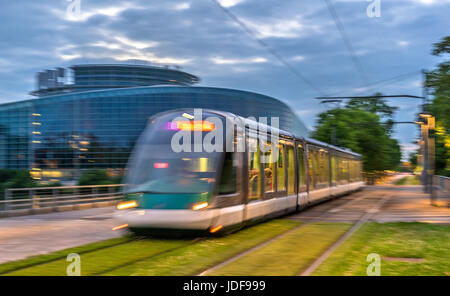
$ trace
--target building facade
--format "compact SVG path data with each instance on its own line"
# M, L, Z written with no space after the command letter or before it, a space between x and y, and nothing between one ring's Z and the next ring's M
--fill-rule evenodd
M74 80L73 84L47 83L47 78L56 76L47 74L40 77L37 91L31 92L39 98L0 105L0 169L30 169L35 178L44 180L76 178L82 170L95 169L113 169L120 170L124 168L135 142L144 128L149 117L157 113L177 108L193 108L216 109L230 112L246 117L279 117L279 125L281 129L303 136L307 136L307 129L287 105L276 99L256 93L231 89L192 86L200 80L192 75L178 70L149 66L127 65L78 65L72 67Z

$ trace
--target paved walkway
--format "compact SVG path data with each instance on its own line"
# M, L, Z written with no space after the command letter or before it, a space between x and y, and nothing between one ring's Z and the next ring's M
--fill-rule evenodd
M290 216L287 218L308 221L321 217L320 221L341 222L355 222L367 211L373 207L381 198L390 197L380 209L376 211L369 221L374 221L382 223L387 222L419 222L443 224L450 224L450 208L446 207L438 207L430 205L430 199L428 194L423 193L422 186L399 186L388 185L384 186L366 186L364 190L326 203L320 204L308 210Z
M17 217L0 219L0 263L24 258L29 256L47 253L67 248L102 240L121 236L120 231L112 231L112 227L115 226L111 218L114 207L84 210Z
M430 203L430 198L428 194L423 193L422 186L389 186L385 187L366 188L368 193L372 190L383 190L394 195L394 198L392 198L386 203L381 211L375 214L372 220L383 223L384 222L396 222L400 221L405 222L419 222L443 224L450 224L450 208L433 206Z

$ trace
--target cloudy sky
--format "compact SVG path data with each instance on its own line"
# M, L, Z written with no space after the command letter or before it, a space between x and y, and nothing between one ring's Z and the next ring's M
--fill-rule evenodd
M220 0L221 4L234 14L261 40L267 44L315 86L308 85L270 54L211 0L80 0L80 11L67 8L77 0L17 1L0 0L0 103L30 98L28 92L35 88L34 74L43 69L89 62L117 62L136 59L165 64L177 64L184 70L200 76L202 85L234 88L253 91L275 97L287 103L296 112L309 128L314 128L316 115L330 107L318 104L313 98L320 95L366 95L378 91L388 94L422 95L420 69L432 69L440 60L430 54L431 45L450 33L450 0L380 0L380 17L368 17L367 8L373 0L329 0L333 5L356 57L355 63L324 1L288 0ZM418 99L396 99L389 102L400 108L395 120L411 122L418 111ZM405 152L415 148L411 143L418 135L416 129L409 125L398 125L394 134L401 142ZM398 75L402 75L398 80L387 80Z

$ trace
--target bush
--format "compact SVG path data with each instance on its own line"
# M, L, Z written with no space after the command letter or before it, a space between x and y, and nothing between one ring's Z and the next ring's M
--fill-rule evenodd
M4 193L6 189L11 188L24 188L37 187L38 185L31 177L28 170L7 170L3 169L5 170L0 170L0 199L4 199Z
M81 175L78 181L78 185L82 186L85 185L101 185L120 184L121 180L120 176L109 177L106 171L104 170L91 170L86 172Z

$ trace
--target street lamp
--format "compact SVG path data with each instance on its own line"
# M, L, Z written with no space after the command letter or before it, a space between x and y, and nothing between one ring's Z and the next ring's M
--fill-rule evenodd
M428 113L423 112L419 114L419 117L425 118L429 118L433 116L432 115Z
M319 100L323 103L330 102L336 102L351 99L365 99L388 98L408 98L421 99L423 100L422 111L419 115L419 121L411 122L419 125L421 130L422 142L421 149L423 157L422 183L424 186L424 191L428 193L432 193L432 180L434 172L435 146L434 134L435 124L435 119L432 114L428 112L427 91L426 87L424 87L423 96L403 95L383 95L361 96L338 96L316 97L315 99ZM333 130L332 141L336 141L334 128ZM423 72L424 76L427 73Z

